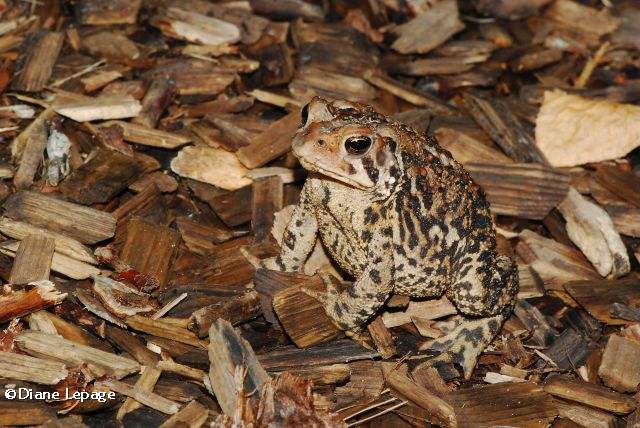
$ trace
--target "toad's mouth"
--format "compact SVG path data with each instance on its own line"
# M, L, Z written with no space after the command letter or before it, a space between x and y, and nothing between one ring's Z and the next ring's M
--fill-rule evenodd
M337 174L323 167L318 163L312 161L300 155L296 154L300 164L308 171L313 171L326 176L334 179L338 181L349 185L355 188L362 190L366 190L369 188L363 185L347 176L343 175Z

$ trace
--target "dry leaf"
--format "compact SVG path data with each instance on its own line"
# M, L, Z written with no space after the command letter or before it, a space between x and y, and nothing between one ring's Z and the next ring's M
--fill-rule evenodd
M536 120L536 145L554 167L564 167L621 158L640 145L640 107L628 104L617 103L604 100L594 100L566 93L558 90L544 92L544 100Z

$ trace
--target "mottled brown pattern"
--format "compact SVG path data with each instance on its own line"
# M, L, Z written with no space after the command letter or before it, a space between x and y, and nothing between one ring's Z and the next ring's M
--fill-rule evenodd
M470 375L479 354L493 338L513 306L518 287L517 268L512 260L497 253L494 228L485 194L458 162L433 139L375 112L371 107L344 101L328 102L316 97L305 109L306 117L293 142L293 152L310 174L286 231L281 254L275 259L263 261L265 266L274 269L293 271L300 269L319 235L334 261L357 280L352 287L341 294L329 284L327 293L307 292L322 302L327 313L341 329L353 332L361 328L384 303L392 291L420 298L446 295L468 319L450 334L432 343L429 348L441 354L432 361L453 361L463 366L466 377Z

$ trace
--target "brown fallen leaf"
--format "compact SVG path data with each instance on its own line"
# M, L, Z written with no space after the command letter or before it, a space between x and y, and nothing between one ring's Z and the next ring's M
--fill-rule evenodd
M554 167L567 167L614 159L622 157L640 145L640 107L628 104L617 103L605 100L594 100L575 95L568 94L560 90L545 91L543 103L536 119L535 140L539 149Z

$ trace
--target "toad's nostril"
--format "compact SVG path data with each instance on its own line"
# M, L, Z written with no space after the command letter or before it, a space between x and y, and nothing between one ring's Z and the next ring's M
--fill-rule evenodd
M317 142L317 143L319 146L323 146L325 145L325 141L323 139L319 139Z

